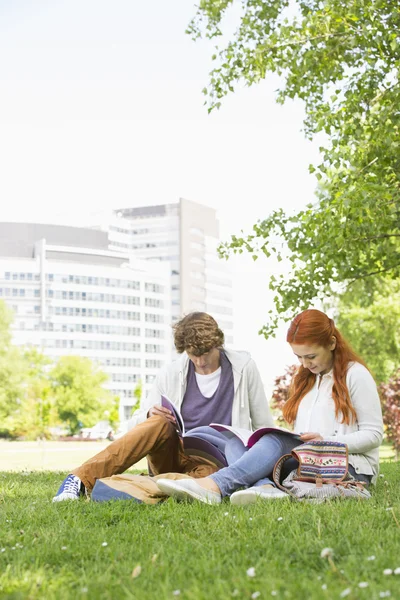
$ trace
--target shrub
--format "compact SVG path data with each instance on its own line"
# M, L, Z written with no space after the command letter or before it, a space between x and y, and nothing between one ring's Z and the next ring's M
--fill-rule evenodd
M288 398L289 393L289 389L291 381L299 365L292 365L287 367L284 374L275 378L272 396L271 408L278 412L277 422L281 425L287 426L287 425L283 418L282 414L282 410L284 405Z
M387 384L380 384L379 389L382 400L383 417L386 428L386 434L387 438L393 445L397 453L400 451L400 368L390 379Z

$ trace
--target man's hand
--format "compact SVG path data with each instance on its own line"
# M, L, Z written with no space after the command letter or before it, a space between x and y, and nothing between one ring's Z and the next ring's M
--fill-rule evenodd
M175 424L176 420L170 410L160 405L153 405L155 406L151 407L147 414L147 418L154 416L162 416L167 420L172 423Z
M303 433L300 435L300 439L304 442L313 441L322 441L323 439L323 437L317 432L305 432L307 433Z

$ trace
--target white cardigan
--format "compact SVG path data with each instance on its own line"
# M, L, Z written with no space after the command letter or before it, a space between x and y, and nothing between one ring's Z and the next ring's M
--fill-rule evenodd
M352 403L357 415L357 421L348 425L339 422L342 418L336 419L334 401L332 397L333 377L333 370L322 376L318 375L314 386L302 399L299 406L294 428L296 433L317 432L326 440L342 442L347 444L349 452L349 462L354 468L357 473L372 475L372 482L375 482L379 472L379 448L383 438L383 424L380 400L374 379L366 368L359 363L352 363L347 372L346 381Z
M255 363L248 352L228 350L224 348L224 352L232 366L234 385L234 396L232 410L232 425L240 428L254 430L261 427L273 427L274 423L259 372ZM127 430L145 420L149 409L156 404L161 404L161 395L165 395L180 411L187 384L187 376L189 365L189 358L185 352L173 362L162 369L158 374L152 388L146 397L142 400L140 408L135 412L127 425Z

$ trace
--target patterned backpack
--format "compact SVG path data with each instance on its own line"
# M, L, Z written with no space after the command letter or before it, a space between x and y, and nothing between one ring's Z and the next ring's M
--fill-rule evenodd
M273 479L277 487L298 500L306 500L316 503L323 502L328 499L337 498L354 498L367 499L371 497L370 493L365 489L364 484L353 478L348 471L348 449L346 444L339 442L323 441L312 441L301 445L293 449L291 453L281 457L275 465L273 473ZM286 461L293 458L298 461L298 468L294 470L282 481L282 468Z

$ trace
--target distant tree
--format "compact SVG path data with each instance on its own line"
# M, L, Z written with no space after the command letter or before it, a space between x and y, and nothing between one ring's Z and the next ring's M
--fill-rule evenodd
M10 328L12 321L12 313L8 308L4 302L0 299L0 434L5 435L12 435L7 423L7 418L20 409L24 392L24 363L22 359L22 355L19 349L11 345L11 333Z
M386 437L393 445L398 455L400 452L400 368L387 383L380 386L380 391L382 399L383 411L383 417L386 428Z
M284 419L283 420L282 411L283 407L289 396L289 391L292 379L299 365L292 365L287 367L284 374L275 378L272 396L271 407L274 411L277 411L278 415L277 420L280 425L288 426Z
M84 426L93 426L97 421L107 418L113 412L115 403L111 394L102 386L108 378L106 374L94 366L90 359L76 356L65 356L60 358L58 362L49 374L56 411L61 421L67 423L72 434L76 433Z
M57 422L57 415L52 396L48 373L51 360L34 348L21 349L21 360L23 368L23 382L18 407L9 414L4 423L9 433L15 437L23 437L27 439L33 439L49 437L48 428Z
M316 199L294 215L277 208L256 223L250 235L236 234L220 248L221 255L227 257L233 252L250 252L255 259L259 255L289 260L289 270L270 278L269 287L274 293L274 305L262 333L267 337L275 333L279 319L289 319L318 300L323 301L355 281L386 275L396 280L400 275L400 110L400 15L398 3L391 0L346 0L296 0L290 3L286 0L201 0L188 32L196 39L202 35L217 40L224 34L225 16L231 5L240 5L237 32L223 36L223 48L217 48L212 58L217 62L210 76L210 84L204 91L210 110L220 107L224 95L233 92L239 81L252 86L274 72L281 76L276 100L281 103L296 98L302 100L305 110L304 131L310 139L322 132L326 141L321 149L321 163L310 167L319 183Z
M135 399L135 403L132 407L131 414L133 414L140 406L141 401L143 392L143 387L142 380L140 379L134 389L133 394Z
M367 280L359 281L341 296L335 307L337 314L335 321L340 330L356 351L363 357L378 383L387 382L389 378L400 366L400 280L381 279L375 281Z

